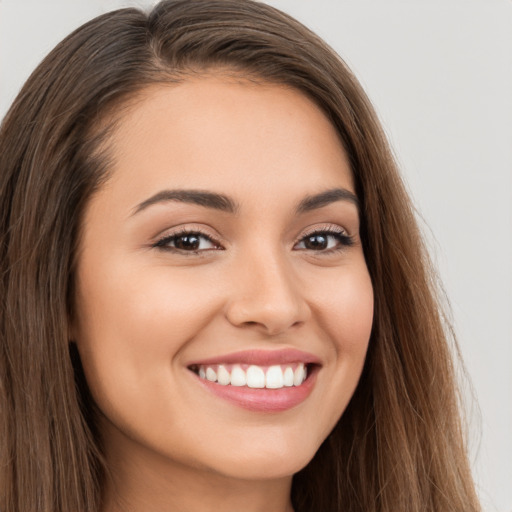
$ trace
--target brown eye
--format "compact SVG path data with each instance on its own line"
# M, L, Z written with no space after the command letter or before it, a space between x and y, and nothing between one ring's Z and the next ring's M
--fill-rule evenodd
M322 234L316 234L309 236L304 239L304 247L309 250L322 250L328 248L329 240L329 236Z
M174 247L181 250L198 250L200 246L200 237L195 234L191 234L189 235L182 235L178 237L175 237L174 242Z
M311 233L304 237L295 245L294 249L314 251L320 252L318 251L328 252L332 250L342 249L344 247L351 246L353 243L353 239L343 231L336 231L324 230Z
M208 236L198 232L184 232L164 237L155 244L155 247L167 250L172 250L186 252L197 252L205 250L217 249L221 248Z

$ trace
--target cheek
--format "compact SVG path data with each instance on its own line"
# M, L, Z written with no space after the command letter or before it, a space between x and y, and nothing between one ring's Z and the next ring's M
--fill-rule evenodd
M158 382L165 378L174 362L178 363L182 348L209 322L217 310L218 299L214 287L204 283L203 277L192 272L172 272L163 267L143 268L122 267L118 264L111 267L111 272L104 273L100 279L84 272L80 275L77 304L78 314L77 342L89 387L98 403L113 399L116 393L124 393L120 383ZM93 264L89 268L98 269Z
M365 265L359 265L350 272L342 272L338 275L324 281L324 285L313 301L317 304L319 321L322 327L330 336L338 356L351 354L355 357L364 359L373 323L374 300L372 283Z
M319 436L320 443L330 433L346 408L358 384L364 365L373 323L374 300L372 284L366 266L361 266L356 271L346 272L325 280L323 288L312 301L316 306L319 331L319 335L328 341L323 345L329 348L329 354L326 360L325 370L329 376L329 386L322 398L324 406L315 420L324 427Z
M118 267L101 279L86 274L80 279L78 304L81 332L90 332L90 338L107 338L109 343L120 343L123 347L142 344L143 347L158 349L159 342L168 349L174 338L178 342L199 327L200 322L207 322L215 295L213 288L202 282L201 276L190 272L173 272L163 267L144 268L130 267L123 269Z

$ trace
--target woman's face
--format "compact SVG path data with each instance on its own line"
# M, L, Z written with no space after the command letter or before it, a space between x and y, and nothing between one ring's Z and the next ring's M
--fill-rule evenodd
M102 413L100 428L108 454L139 468L158 460L162 467L194 469L241 479L276 478L294 474L308 462L339 419L353 394L363 367L372 324L373 292L359 237L359 218L353 180L347 158L333 127L319 109L302 94L289 88L210 75L177 85L152 87L131 107L109 141L113 159L110 180L92 197L85 214L77 275L77 311L72 328L92 395Z

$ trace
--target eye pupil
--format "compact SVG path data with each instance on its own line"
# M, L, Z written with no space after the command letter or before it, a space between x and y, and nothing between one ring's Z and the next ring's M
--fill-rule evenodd
M195 250L199 249L200 243L200 239L198 235L192 234L188 234L186 235L182 235L176 238L174 244L177 249L188 250Z
M304 242L306 249L313 250L318 250L327 248L328 244L328 239L326 235L320 234L316 234L307 237Z

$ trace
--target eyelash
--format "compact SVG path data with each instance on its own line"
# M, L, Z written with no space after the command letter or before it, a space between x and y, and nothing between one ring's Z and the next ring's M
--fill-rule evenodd
M313 230L303 235L298 242L295 243L294 248L299 243L303 243L307 239L316 236L320 236L333 237L337 239L337 245L333 247L322 250L317 250L309 249L313 252L320 252L324 254L330 254L339 252L354 245L354 238L349 235L341 228L329 226L327 227Z
M165 251L175 252L180 254L191 255L198 255L203 252L222 249L221 245L210 236L198 230L188 229L184 229L169 235L165 236L154 243L152 247ZM328 227L317 229L303 235L294 245L294 247L303 242L307 239L316 236L320 236L333 237L337 239L337 246L319 250L309 249L311 251L326 254L336 253L354 244L354 239L341 228ZM215 246L216 248L188 250L178 248L168 245L185 236L191 237L193 236L207 241ZM306 247L300 250L308 250Z
M198 254L206 250L219 250L220 244L217 242L210 236L198 230L190 229L183 229L170 235L167 235L157 241L153 246L154 247L166 251L176 252L182 254ZM186 236L191 237L193 236L204 239L217 247L214 249L190 250L181 249L168 245L172 242L184 237Z

